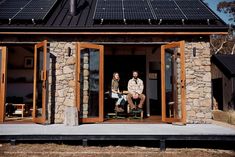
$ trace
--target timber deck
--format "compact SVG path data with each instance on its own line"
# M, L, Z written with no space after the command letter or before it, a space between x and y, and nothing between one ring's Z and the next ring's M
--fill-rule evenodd
M8 141L13 143L16 141L64 141L81 140L83 143L83 145L87 145L87 141L97 140L101 140L105 141L110 140L116 141L121 140L132 140L141 141L145 140L154 141L160 141L160 146L162 150L165 149L165 142L168 141L182 140L189 141L201 140L206 141L229 141L235 142L235 129L231 127L222 126L214 124L189 124L182 126L167 124L104 124L85 124L77 126L66 126L62 124L43 125L37 124L0 124L0 141Z

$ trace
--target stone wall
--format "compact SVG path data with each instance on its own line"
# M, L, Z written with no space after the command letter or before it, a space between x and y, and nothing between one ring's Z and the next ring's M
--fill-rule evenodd
M64 123L65 117L66 115L65 110L66 112L66 107L74 107L75 105L75 71L75 43L69 42L51 42L49 43L50 53L50 64L48 94L48 98L49 116L52 123ZM71 56L68 56L68 50L69 46L71 49Z
M190 123L210 123L210 120L212 116L211 105L212 105L211 98L211 72L210 51L210 47L209 42L186 42L185 45L185 57L186 79L186 102L187 122ZM196 55L194 58L193 53L193 47L196 47Z
M190 123L209 123L212 115L211 114L211 72L210 51L209 42L186 42L185 47L185 57L186 79L186 100L187 122ZM51 57L50 61L49 88L49 111L53 111L53 107L55 113L49 113L49 115L54 115L55 123L64 123L66 114L66 107L74 107L75 105L75 64L75 43L65 42L50 42L50 49ZM72 48L72 56L68 57L68 47ZM196 49L196 55L194 58L192 51L194 46ZM83 118L87 116L84 111ZM83 108L85 112L88 109ZM86 79L84 77L84 82Z

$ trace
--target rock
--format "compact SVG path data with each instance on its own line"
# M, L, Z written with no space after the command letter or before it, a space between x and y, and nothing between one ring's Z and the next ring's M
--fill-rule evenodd
M85 104L84 102L83 107L83 111L88 111L88 104Z
M70 56L66 62L66 65L74 65L76 62L75 57L71 56L71 58Z
M212 113L206 113L205 116L205 118L210 119L212 118Z
M75 81L74 80L70 80L68 84L70 88L71 87L75 87Z
M204 114L199 112L200 113L196 113L196 117L200 118L204 118L206 116Z
M205 82L210 81L211 81L211 74L210 73L206 73L203 77L203 81L207 81Z
M83 104L87 104L89 100L89 96L83 96Z
M84 63L87 64L88 64L88 60L89 62L88 58L89 59L88 57L84 57L83 60Z
M72 106L70 107L75 106L74 101L73 99L67 98L66 98L64 102L64 105L67 106Z
M204 100L200 100L200 105L201 107L205 107L209 106L209 108L212 104L210 99L202 99Z
M212 113L212 118L217 121L220 121L228 123L230 119L230 116L228 112L226 112L219 110L213 110Z
M65 76L63 75L59 75L61 76L57 76L56 78L58 81L66 79L65 78Z
M77 126L78 124L79 119L78 116L78 112L77 107L73 106L74 107L70 106L66 106L65 109L65 111L64 124L70 126Z
M66 66L63 68L63 73L66 74L71 73L75 70L72 70L70 67Z
M89 89L89 82L86 80L84 80L83 85L83 91L85 91Z
M231 124L235 125L235 111L231 112L229 112L230 116L230 124Z
M83 67L85 69L89 69L89 64L84 64Z
M87 70L83 70L83 76L85 77L89 76L89 71Z

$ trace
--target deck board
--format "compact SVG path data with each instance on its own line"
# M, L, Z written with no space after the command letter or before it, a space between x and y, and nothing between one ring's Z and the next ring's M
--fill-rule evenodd
M37 124L0 124L0 136L3 135L231 135L235 136L235 129L227 127L214 124L188 124L184 126L180 126L168 124L85 124L78 126L66 126L62 124L43 125Z

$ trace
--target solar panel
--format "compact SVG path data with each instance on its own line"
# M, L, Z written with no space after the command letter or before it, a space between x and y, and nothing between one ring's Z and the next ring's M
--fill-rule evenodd
M54 5L56 4L57 0L8 0L1 3L0 4L0 9L1 7L0 14L0 19L23 20L33 20L31 19L38 20L44 20Z
M0 19L5 19L9 20L7 19L11 18L20 11L21 11L21 10L29 0L14 0L16 1L10 0L6 0L8 1L5 1L1 3L0 4Z
M102 19L107 20L122 20L124 19L123 8L123 4L121 0L97 0L96 7L95 16L94 14L94 19L98 19L98 20Z
M97 0L96 4L96 8L93 19L96 20L133 20L133 21L138 20L166 20L208 20L206 19L214 20L218 19L215 14L209 10L200 0Z
M123 0L124 10L124 16L126 20L139 20L154 19L154 15L152 13L149 5L147 0L134 0L136 1L130 0Z
M157 19L172 20L177 20L186 19L186 17L182 12L175 2L174 0L150 0L150 2L151 4Z
M182 11L187 17L188 20L204 20L209 19L213 20L217 19L217 17L199 0L175 0L175 1L178 5Z

